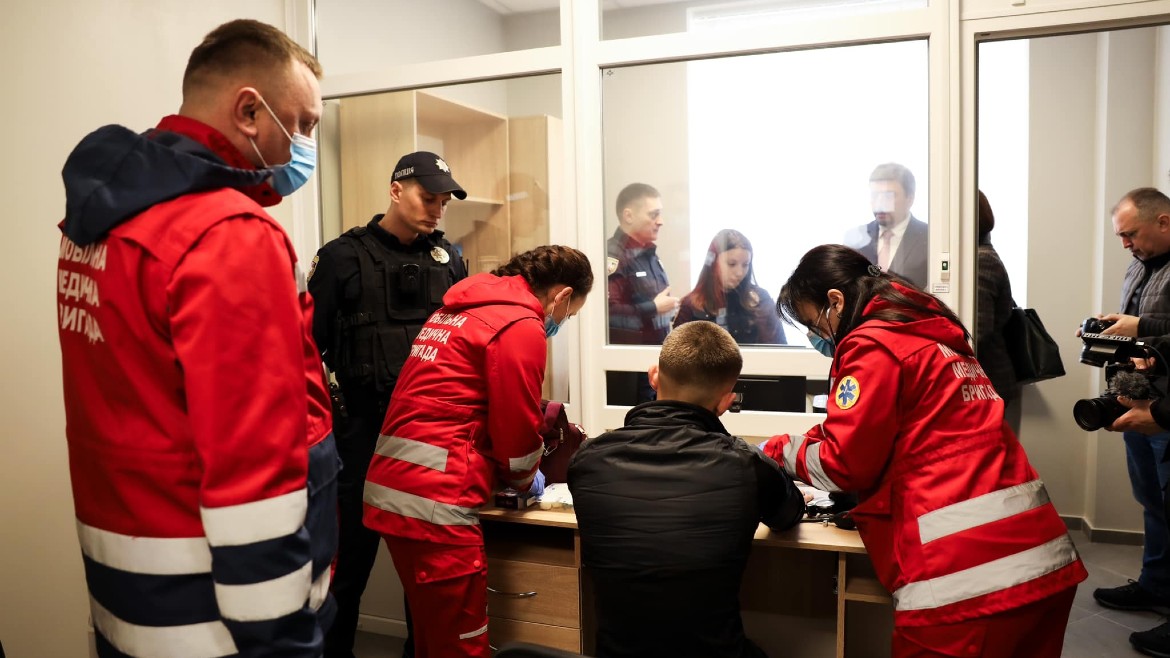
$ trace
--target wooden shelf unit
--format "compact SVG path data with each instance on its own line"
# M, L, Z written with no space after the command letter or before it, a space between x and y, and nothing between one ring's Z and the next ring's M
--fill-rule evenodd
M441 154L468 195L466 200L451 199L441 226L447 238L461 249L472 273L489 271L507 261L513 254L549 242L550 209L560 204L561 131L559 118L545 116L508 117L459 103L426 91L408 90L341 99L339 111L342 230L366 224L373 215L384 212L389 204L389 185L394 166L402 155L421 149Z
M376 214L385 212L389 204L389 188L394 166L402 155L423 149L441 155L469 197L450 201L440 226L448 240L460 250L471 274L492 271L516 254L550 242L550 222L563 208L561 147L562 131L560 118L544 115L508 117L460 103L426 91L411 90L345 98L338 101L341 231L364 225ZM570 344L550 342L543 398L567 400L567 379Z

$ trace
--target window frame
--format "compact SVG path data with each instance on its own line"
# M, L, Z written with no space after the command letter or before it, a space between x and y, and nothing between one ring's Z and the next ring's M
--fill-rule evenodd
M657 360L657 347L606 344L605 252L604 195L602 175L601 76L606 68L920 38L928 40L930 163L924 184L929 186L931 289L970 325L974 317L976 232L975 203L975 62L977 43L981 40L1159 23L1170 21L1170 1L1036 0L1028 5L1012 6L1004 0L932 0L924 7L851 17L810 20L787 26L715 30L698 35L681 33L601 40L601 0L560 0L561 45L382 68L366 73L325 77L320 84L325 99L552 73L561 74L565 202L558 216L567 218L550 226L551 241L579 247L594 264L595 288L574 327L568 325L559 340L573 341L569 363L570 413L594 433L622 425L628 407L606 405L604 370L644 370ZM829 361L812 350L744 347L745 374L790 374L822 379L828 376ZM747 436L765 436L785 432L801 432L824 417L818 414L743 412L722 417L731 433ZM320 246L318 191L312 186L293 198L293 240L303 262ZM295 26L294 38L312 48L316 29L314 0L287 0L289 26ZM950 281L942 281L940 263L946 256L950 262Z

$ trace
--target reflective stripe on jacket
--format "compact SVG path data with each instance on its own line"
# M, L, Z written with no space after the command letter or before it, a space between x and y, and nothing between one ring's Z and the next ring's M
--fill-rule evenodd
M1048 597L1088 577L1062 522L1019 442L1003 422L1002 403L957 326L939 316L902 323L868 320L840 341L832 370L833 387L825 421L802 435L773 437L764 449L790 473L821 489L858 491L861 503L852 511L881 583L894 595L896 625L945 624L1014 608ZM902 291L928 304L935 302L903 287ZM882 307L871 302L867 315Z
M476 544L482 541L477 512L488 501L496 477L505 485L527 490L544 448L539 432L543 418L539 407L546 359L542 306L522 278L479 274L454 285L444 298L444 307L429 318L415 342L397 383L366 479L364 523L384 535L449 544Z

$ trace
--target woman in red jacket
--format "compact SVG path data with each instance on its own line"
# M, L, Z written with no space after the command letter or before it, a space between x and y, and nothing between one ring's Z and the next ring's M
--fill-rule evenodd
M782 290L778 306L787 317L806 326L832 348L831 391L826 420L803 435L776 435L763 448L791 474L823 490L858 492L860 502L852 513L880 580L892 594L896 610L892 654L899 657L955 656L1038 657L1059 656L1075 588L1087 575L1065 527L1017 439L1003 421L1003 403L973 355L964 326L943 303L899 277L882 272L857 251L838 245L823 245L808 251Z
M543 451L540 402L546 363L546 341L582 307L594 281L590 263L582 252L565 246L542 246L517 256L494 272L475 275L452 286L443 298L444 306L429 318L413 344L395 388L366 478L364 524L384 535L412 611L416 658L489 657L487 630L486 556L477 514L499 483L521 490L529 489Z

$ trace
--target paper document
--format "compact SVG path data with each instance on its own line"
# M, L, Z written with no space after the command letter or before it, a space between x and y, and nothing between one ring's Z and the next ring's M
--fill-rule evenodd
M573 505L572 497L569 489L567 483L553 483L546 486L543 493L539 499L540 508L545 510L554 509L572 509Z

